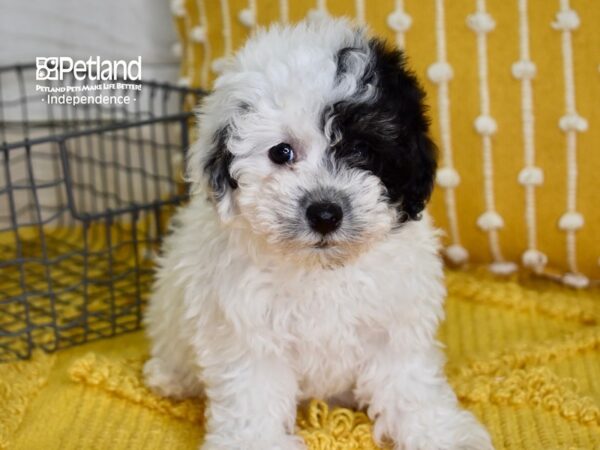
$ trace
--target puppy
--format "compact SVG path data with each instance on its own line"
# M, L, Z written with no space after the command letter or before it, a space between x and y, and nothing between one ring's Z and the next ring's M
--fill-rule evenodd
M423 92L400 53L343 20L328 20L289 27L276 26L255 35L225 68L199 110L199 141L191 148L187 162L192 195L189 203L176 214L164 246L146 320L152 354L144 369L147 385L160 394L177 398L207 395L205 450L285 450L306 448L293 432L298 401L312 397L345 400L346 404L367 408L377 441L390 438L397 449L414 450L492 449L488 435L471 414L461 409L443 374L444 359L434 336L442 316L445 293L437 234L423 210L431 192L436 168L436 150L428 134Z

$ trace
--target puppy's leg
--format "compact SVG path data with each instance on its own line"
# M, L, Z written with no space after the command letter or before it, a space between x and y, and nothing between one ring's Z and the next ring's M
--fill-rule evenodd
M199 370L195 363L196 357L189 344L180 324L183 293L177 286L176 270L163 270L162 276L156 286L156 291L150 300L145 318L146 331L151 345L150 353L152 357L145 363L143 371L146 385L154 392L159 395L177 399L200 396L202 392L202 385L198 376Z
M160 355L154 354L144 365L143 371L144 375L145 383L152 391L161 396L170 397L176 399L201 396L203 392L202 384L199 380L198 373L199 369L192 367L193 356L186 355L185 352L177 352L170 355L164 354Z
M384 436L393 440L397 450L493 450L489 435L470 412L460 409L455 395L445 378L443 371L443 360L439 351L433 345L429 348L417 350L403 350L385 348L377 352L373 357L362 369L358 377L356 391L357 398L361 404L368 404L368 414L374 422L374 435L379 441Z
M207 432L201 450L299 450L305 448L302 439L293 435L296 412L297 385L295 377L290 368L274 358L263 358L255 360L245 356L232 363L218 364L204 368L203 377L206 384L206 394L208 398L207 413Z

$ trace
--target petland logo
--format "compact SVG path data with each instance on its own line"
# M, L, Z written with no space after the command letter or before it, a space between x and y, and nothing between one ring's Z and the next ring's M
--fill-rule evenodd
M90 57L86 60L75 60L70 57L36 57L36 81L63 81L66 74L72 74L75 79L80 81L85 79L93 81L115 81L118 79L134 81L141 81L142 71L142 60L141 56L134 60L128 62L124 60L103 60L99 57Z
M42 93L41 101L51 105L70 105L74 106L85 105L128 105L137 100L137 95L142 88L141 80L142 76L142 59L140 55L138 58L130 61L120 60L104 60L99 57L91 57L87 59L75 60L69 57L36 57L36 80L43 83L36 84L36 91Z

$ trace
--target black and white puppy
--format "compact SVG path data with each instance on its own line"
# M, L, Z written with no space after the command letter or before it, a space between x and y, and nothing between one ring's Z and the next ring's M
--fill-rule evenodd
M276 26L255 35L229 63L199 110L199 141L192 147L187 164L193 193L190 203L178 212L166 242L147 316L148 332L152 342L151 357L144 368L148 385L163 395L177 397L207 395L207 430L203 450L284 450L305 448L301 440L293 435L297 402L310 397L350 399L356 406L368 408L376 439L390 438L400 450L492 449L490 437L469 412L461 410L444 376L442 354L434 336L442 316L445 293L437 234L423 210L431 192L436 168L436 150L428 134L428 122L424 112L423 93L414 75L406 69L403 55L344 20L328 20L289 27Z

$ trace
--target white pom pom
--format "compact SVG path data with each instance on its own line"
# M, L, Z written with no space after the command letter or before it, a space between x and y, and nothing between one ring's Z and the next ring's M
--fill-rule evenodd
M172 45L171 50L174 56L178 57L176 58L181 58L183 51L183 47L181 43L179 42L177 42Z
M439 186L446 188L453 188L457 186L460 182L460 177L458 173L454 168L448 167L444 167L437 170L436 180Z
M495 22L491 16L486 12L479 12L472 14L467 17L467 26L476 32L481 33L486 33L492 31L495 27Z
M427 70L427 75L430 80L435 83L439 83L443 81L449 81L453 76L453 72L452 68L450 64L446 62L438 62L431 64Z
M562 282L566 285L571 287L580 289L585 288L589 285L589 279L582 274L576 273L566 273L562 278Z
M178 80L177 84L182 87L189 87L191 83L191 81L189 77L182 77Z
M479 216L477 220L477 224L481 229L485 231L489 231L499 229L503 227L504 223L502 218L497 212L493 211L488 211Z
M482 135L488 135L486 136L493 135L497 130L497 124L495 120L491 116L487 115L481 115L476 118L474 124L475 128L478 133Z
M556 21L552 23L552 27L557 30L561 30L565 31L577 29L580 24L580 19L576 11L569 9L567 10L561 11L556 14Z
M522 264L526 267L531 269L537 271L541 270L547 263L548 259L546 255L538 250L534 249L529 249L522 254Z
M409 30L412 24L412 18L407 14L404 11L398 10L391 13L387 16L387 23L389 27L393 30L397 32L405 32Z
M466 249L460 245L455 244L449 246L445 248L445 254L448 259L453 263L458 265L465 263L468 259L469 255Z
M201 26L197 26L191 29L190 36L192 41L198 43L202 43L206 41L207 37L207 35L205 27Z
M255 18L254 14L252 10L248 8L247 8L240 10L238 14L238 20L245 26L249 28L252 28L255 24Z
M537 71L536 66L532 61L526 60L516 61L512 66L512 72L513 76L517 79L533 79L535 76Z
M508 275L515 272L518 268L516 264L512 262L506 262L497 262L491 263L488 267L491 272L498 275Z
M566 231L575 231L583 227L584 223L584 218L580 213L576 212L567 212L562 215L559 220L558 226L561 230Z
M320 9L310 9L307 14L307 18L309 22L320 22L328 18L329 14L325 11Z
M574 131L583 132L587 131L588 127L588 123L586 119L575 113L573 114L568 114L561 117L559 121L559 126L562 131Z
M226 58L217 58L212 61L211 65L211 69L215 74L219 74L222 73L225 67L227 61Z
M185 15L186 13L184 0L171 0L171 4L170 5L172 14L177 17L181 17Z
M533 166L529 166L531 167L526 167L519 172L518 179L519 183L525 186L538 186L542 184L544 179L543 172L541 168Z

